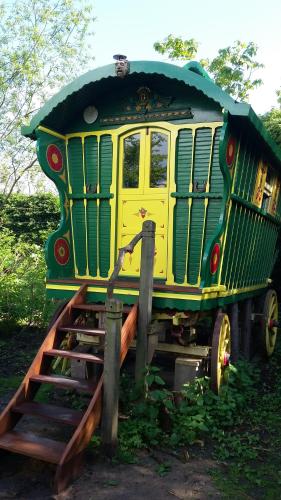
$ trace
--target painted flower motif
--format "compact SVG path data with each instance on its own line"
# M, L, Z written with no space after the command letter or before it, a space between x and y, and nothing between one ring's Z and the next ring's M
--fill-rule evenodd
M213 276L216 272L218 268L220 257L220 245L217 243L216 243L213 248L210 261L210 271Z
M234 160L235 155L236 143L235 139L234 137L230 137L228 141L226 153L226 161L228 166L231 167Z
M66 239L64 238L58 238L55 243L54 246L54 255L57 262L61 265L65 265L68 263L70 254L69 245Z
M46 154L47 158L47 161L51 169L56 172L60 172L62 170L63 166L63 158L62 154L60 150L56 145L52 144L48 146Z

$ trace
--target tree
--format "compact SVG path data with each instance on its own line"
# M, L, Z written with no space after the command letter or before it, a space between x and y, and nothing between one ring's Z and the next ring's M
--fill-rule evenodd
M279 105L279 107L273 108L267 113L261 117L265 126L266 127L277 144L281 147L281 88L276 92L277 96L277 100Z
M249 92L262 84L262 80L254 78L253 74L264 66L255 60L258 48L253 42L247 43L236 41L233 45L219 50L218 54L213 60L205 59L200 60L201 65L210 73L216 84L220 86L236 99L243 100L248 100ZM196 57L198 49L198 44L194 39L184 40L180 37L176 37L170 35L161 42L156 42L153 49L162 54L167 53L169 59L175 60L188 61Z
M2 193L8 196L25 181L38 175L34 146L29 140L22 137L20 133L21 125L30 119L36 110L57 90L63 85L88 68L93 59L92 54L89 55L88 44L91 35L92 9L90 4L82 4L80 0L15 0L9 8L0 7L0 159L1 165L0 184Z

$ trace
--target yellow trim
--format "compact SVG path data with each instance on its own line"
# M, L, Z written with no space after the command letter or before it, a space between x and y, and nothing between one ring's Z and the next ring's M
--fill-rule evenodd
M160 298L166 298L181 300L189 300L198 302L203 300L223 298L232 295L236 295L253 291L267 287L267 284L261 284L243 288L231 290L221 291L216 290L217 287L206 289L211 291L205 292L200 295L192 294L161 292L153 292L153 297ZM75 291L79 289L81 285L58 285L46 283L46 289L53 290L58 290ZM115 293L122 295L129 295L138 296L139 292L138 290L119 289L115 289ZM87 290L88 292L99 293L107 293L107 288L103 287L97 287L88 285Z
M38 129L39 130L49 134L50 135L55 136L53 137L57 137L61 139L66 140L66 136L52 130L42 126L39 126Z
M85 227L85 243L86 247L85 251L86 255L86 274L89 275L89 265L88 244L88 233L87 212L87 199L84 199L84 207ZM86 181L85 160L85 154L84 145L85 141L84 137L81 138L82 154L83 175L83 191L85 195L87 191L86 186Z
M97 217L97 249L96 247L97 253L97 272L96 277L99 278L100 276L100 271L99 260L100 262L99 241L100 233L99 229L100 209L100 201L101 200L97 199L96 205L97 211L96 209ZM97 135L97 193L100 193L100 135Z
M220 122L199 123L191 124L172 124L164 122L144 122L127 125L124 125L115 129L109 129L100 131L84 132L76 132L61 137L66 139L67 161L69 192L71 195L72 191L69 174L68 153L68 139L77 137L82 140L84 187L86 193L85 178L84 149L84 143L85 137L93 136L97 137L98 164L97 169L97 193L100 193L100 138L106 135L110 135L112 140L113 153L112 160L112 181L110 189L110 193L114 195L110 200L111 214L110 268L109 275L113 271L115 260L117 253L117 237L116 233L117 223L117 193L119 197L122 187L118 184L118 193L116 192L117 184L117 177L120 166L119 158L121 157L122 151L118 151L119 147L119 140L127 135L131 135L133 131L142 129L146 130L149 129L149 137L144 139L150 141L151 131L164 129L162 130L166 133L170 132L169 147L169 175L167 178L167 188L163 189L157 189L157 193L167 196L168 204L168 216L169 220L167 234L167 257L166 284L175 284L172 266L173 262L173 213L176 203L176 199L171 197L170 193L176 190L175 175L176 147L176 141L179 130L191 130L193 138L192 145L192 159L189 191L192 192L193 188L192 184L194 165L194 148L196 129L208 128L212 130L212 137L211 152L213 148L214 135L217 128L221 127L224 123ZM195 285L187 283L188 271L188 262L190 238L190 222L188 226L186 264L184 284L193 287L197 287L200 282L201 263L203 252L203 247L201 242L201 256L199 267L198 281ZM100 279L99 260L99 216L100 200L97 198L97 275L92 277ZM206 214L208 201L205 200L205 214L202 241L204 244L204 237L206 220ZM188 215L190 221L192 206L192 198L189 198L187 202L189 206ZM140 175L144 175L145 171L144 167L145 161L144 154L141 166L140 164ZM145 187L143 193L147 195L153 192L153 200L155 197L155 192ZM211 160L209 161L208 182L207 189L209 189L210 171ZM149 171L147 173L144 186L148 185L149 179ZM75 275L78 277L75 254L74 252L75 264ZM126 195L135 194L135 189L131 193L127 188ZM89 263L87 254L87 271L89 274ZM146 147L146 154L150 153ZM121 141L120 148L121 150L123 141ZM71 216L72 218L72 202L71 205ZM90 278L88 273L85 278ZM86 216L86 206L85 208L85 218Z
M65 138L67 139L77 137L99 136L106 135L118 136L122 135L127 132L139 128L148 128L152 127L161 128L171 131L178 131L184 129L188 129L195 130L199 128L217 128L222 126L224 122L215 122L188 124L178 124L178 125L160 121L158 122L143 122L121 126L115 129L109 129L100 131L84 132L78 132L66 134Z
M178 130L172 130L170 133L170 144L169 167L169 182L168 205L168 213L167 250L167 267L166 284L174 284L173 265L173 243L174 221L174 208L176 204L176 199L171 197L169 193L176 191L175 173L176 159L176 146L178 134Z
M110 261L109 276L112 274L117 256L118 249L116 247L116 226L117 210L116 189L117 185L118 165L118 139L115 134L112 138L112 184L111 182L110 192L114 196L110 199L111 215L111 229L110 252ZM116 165L116 168L113 166Z
M74 262L75 276L79 275L78 274L78 271L76 261L75 243L74 233L73 224L73 217L72 213L73 201L71 198L70 203L70 207L71 221L72 239L73 254L74 258Z
M229 200L228 210L226 226L223 237L222 251L222 255L221 257L218 281L219 286L221 283L221 277L223 266L224 259L225 253L225 249L228 232L228 229L231 211L232 205L232 200Z
M262 205L264 189L266 181L268 167L263 160L260 160L258 165L256 177L256 181L253 195L252 199L252 203L256 205L259 209Z

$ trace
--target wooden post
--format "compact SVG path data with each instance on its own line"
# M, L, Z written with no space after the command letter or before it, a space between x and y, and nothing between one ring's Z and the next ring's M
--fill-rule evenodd
M108 299L106 302L106 311L105 328L106 334L105 338L104 361L104 380L103 403L102 426L102 440L105 451L109 456L113 456L117 445L118 421L119 380L120 376L120 348L121 342L122 314L123 306L121 302L115 299Z
M234 364L238 361L239 353L239 328L238 317L239 311L238 306L238 302L237 302L230 305L230 314L231 336L231 359Z
M151 321L152 311L153 274L155 246L155 222L149 220L144 222L142 230L143 234L142 239L141 260L140 277L139 303L138 322L138 327L136 347L136 357L135 378L137 383L141 382L148 359L148 342L147 338L149 325Z

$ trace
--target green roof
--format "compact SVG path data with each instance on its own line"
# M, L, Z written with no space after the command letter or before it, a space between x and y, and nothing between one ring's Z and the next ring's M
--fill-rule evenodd
M182 67L168 63L151 61L134 61L130 63L130 76L139 74L158 75L181 82L202 92L204 95L218 103L224 110L229 112L230 116L235 120L250 126L255 132L278 163L281 163L281 150L276 144L266 130L262 123L249 104L237 102L212 81L208 75L199 63L193 61ZM35 130L40 125L44 125L44 123L49 116L62 111L58 108L67 100L76 99L77 93L90 84L104 83L107 81L119 79L115 74L115 64L111 64L90 71L81 76L62 89L47 102L32 119L29 125L22 127L22 134L31 138L35 138Z

